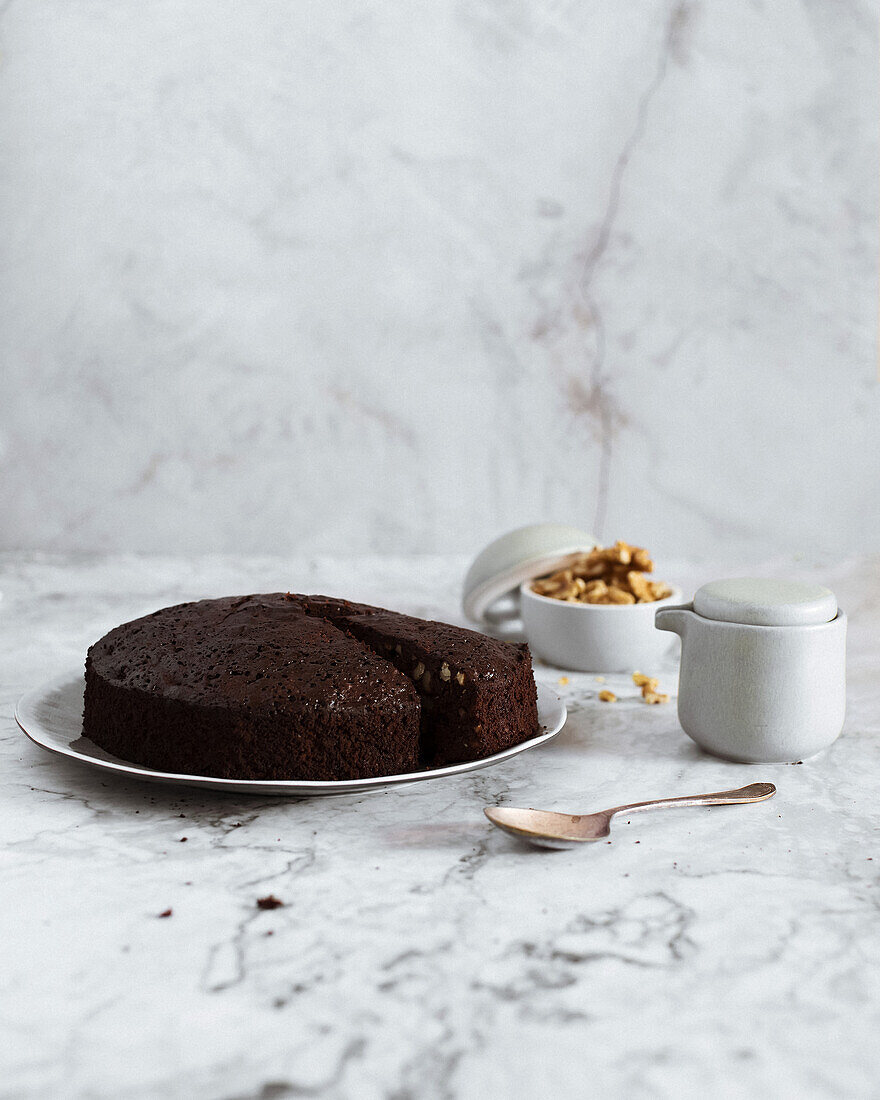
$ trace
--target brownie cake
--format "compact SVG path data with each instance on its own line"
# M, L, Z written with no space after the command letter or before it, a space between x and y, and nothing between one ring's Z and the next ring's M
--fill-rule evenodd
M528 648L500 642L469 630L320 596L273 594L200 601L167 608L114 629L88 650L83 735L117 757L164 771L250 779L338 779L369 778L484 757L534 736L538 731L535 687Z

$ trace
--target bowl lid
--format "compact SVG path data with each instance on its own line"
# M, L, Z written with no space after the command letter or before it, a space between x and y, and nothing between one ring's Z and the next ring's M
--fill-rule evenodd
M518 528L497 538L481 551L470 566L464 582L462 604L465 615L474 622L482 623L491 605L524 582L566 563L566 559L590 550L598 545L598 540L586 532L569 525L542 523Z
M834 619L838 612L837 600L830 589L817 584L763 578L735 578L708 583L697 591L694 598L694 611L705 618L749 625L772 626L792 626L822 624Z

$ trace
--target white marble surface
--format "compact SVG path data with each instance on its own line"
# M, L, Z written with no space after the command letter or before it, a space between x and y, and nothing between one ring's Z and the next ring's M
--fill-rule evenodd
M2 0L0 8L0 255L0 547L171 552L472 552L505 527L551 518L676 554L707 556L734 544L749 553L874 550L880 537L877 318L877 4L872 0L726 3L673 0L436 0L417 9L406 0L137 0Z
M553 744L481 773L365 797L298 801L198 795L115 781L46 755L26 741L11 721L18 693L82 661L85 646L116 622L177 599L252 590L319 589L456 619L461 559L165 559L0 555L0 845L3 903L0 907L0 1095L18 1100L47 1097L260 1100L302 1096L436 1100L610 1097L876 1097L880 1070L880 842L880 716L876 673L880 644L880 561L762 563L761 572L812 577L830 584L851 616L848 719L843 737L823 756L800 766L739 767L700 754L678 729L673 707L645 707L622 678L609 678L622 702L601 705L593 677L572 675L563 689L572 711L567 728ZM777 783L778 796L765 804L727 809L669 811L616 824L611 843L555 854L522 848L482 819L483 804L502 802L584 810L640 798L725 788L761 778ZM729 562L707 568L669 568L664 575L686 588L729 571ZM271 891L286 906L261 913L254 901ZM673 664L661 672L663 687L674 689Z

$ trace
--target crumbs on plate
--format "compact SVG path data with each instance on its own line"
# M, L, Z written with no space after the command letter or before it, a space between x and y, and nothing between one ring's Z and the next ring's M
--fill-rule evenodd
M598 547L577 557L569 565L533 582L531 588L536 594L568 602L594 604L630 604L652 602L668 597L672 590L665 582L650 580L645 574L653 572L654 565L647 550L618 540L613 547L603 548Z

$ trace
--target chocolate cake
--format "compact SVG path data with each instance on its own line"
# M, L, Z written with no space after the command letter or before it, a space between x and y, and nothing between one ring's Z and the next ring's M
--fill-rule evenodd
M532 737L538 732L536 693L528 647L500 642L469 630L322 596L273 594L200 601L167 608L116 628L88 650L83 734L116 757L164 771L248 779L338 779L369 778L484 757Z

